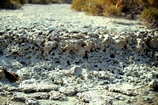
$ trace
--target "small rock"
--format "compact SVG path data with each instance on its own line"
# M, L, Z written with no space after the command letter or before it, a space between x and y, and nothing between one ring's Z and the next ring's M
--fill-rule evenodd
M150 89L154 91L158 91L158 82L157 81L153 79L151 82L150 81L148 85Z
M55 91L53 91L49 92L50 97L49 98L49 99L54 100L67 101L68 100L66 96L66 95L63 94L59 92Z
M154 98L150 97L144 97L144 101L149 102L147 103L152 103L153 102L152 99Z
M130 100L126 100L125 103L131 103L131 101Z
M25 102L26 98L26 95L24 93L20 92L16 92L13 94L13 98L12 96L11 100L18 101Z
M33 98L29 98L25 100L25 104L28 105L39 105L39 102L35 99Z
M133 71L132 74L132 76L137 77L138 76L138 72L137 71Z
M54 84L61 85L63 84L63 82L62 78L57 78L59 77L56 78L53 80Z
M154 49L158 48L158 38L157 37L152 39L151 40L149 44L151 46L149 47L156 48Z
M59 90L60 92L66 95L70 96L74 96L76 94L76 90L75 87L71 86L67 86L69 87L61 87Z
M6 32L4 30L0 30L0 35L4 34Z
M71 73L78 78L78 77L82 76L82 71L81 67L76 66L72 68Z
M37 92L39 93L35 93L31 94L31 97L37 99L48 99L49 98L49 94L45 92Z

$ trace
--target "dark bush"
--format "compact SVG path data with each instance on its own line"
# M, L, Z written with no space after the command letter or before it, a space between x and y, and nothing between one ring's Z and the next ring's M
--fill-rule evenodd
M62 1L60 0L29 0L29 3L34 4L44 4L57 3L62 3Z
M0 4L0 8L14 9L22 8L21 7L21 5L20 0L1 0Z
M26 4L30 1L28 0L20 0L20 3L22 4Z

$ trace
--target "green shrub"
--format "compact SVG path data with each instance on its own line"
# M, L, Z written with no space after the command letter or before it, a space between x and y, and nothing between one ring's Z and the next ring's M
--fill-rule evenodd
M21 5L20 0L1 0L0 4L0 8L12 9L16 9L21 8Z

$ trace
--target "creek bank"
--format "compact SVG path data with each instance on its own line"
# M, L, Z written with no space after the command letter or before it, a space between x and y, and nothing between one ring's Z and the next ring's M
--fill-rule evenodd
M8 71L14 72L20 76L22 80L12 83L5 79L0 79L0 95L7 97L12 97L8 102L18 101L24 104L32 104L36 105L40 104L43 105L48 103L52 104L56 103L60 105L67 102L78 105L86 104L89 105L113 104L111 105L124 104L134 104L138 103L145 104L151 104L156 105L157 100L156 100L158 85L158 66L157 68L158 60L158 44L157 46L158 31L147 29L141 22L128 20L94 16L88 16L83 13L80 13L70 10L70 5L66 4L53 4L51 5L25 5L22 10L17 10L13 11L7 10L0 10L1 19L0 24L0 66L6 67Z

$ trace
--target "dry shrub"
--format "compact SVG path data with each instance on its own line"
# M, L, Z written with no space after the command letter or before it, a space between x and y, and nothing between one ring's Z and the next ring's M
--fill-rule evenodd
M72 9L79 11L83 11L89 14L94 15L101 15L108 16L110 15L115 16L115 15L117 16L121 13L119 12L124 12L128 14L135 13L141 13L141 12L145 7L151 5L149 6L153 5L152 6L156 4L157 4L157 0L129 0L131 1L127 0L73 0L72 5Z
M102 15L103 8L99 5L97 4L95 5L93 5L91 9L90 7L90 13L94 15Z
M20 0L20 3L22 4L26 4L30 1L28 0Z
M87 3L86 5L87 0L73 0L72 3L71 8L78 11L81 11L84 6L87 5Z
M94 15L101 15L103 10L103 9L107 3L107 1L105 0L73 0L72 3L72 4L71 8L78 11L83 11L89 14ZM107 0L109 1L111 0Z
M151 5L154 5L156 2L156 0L148 0Z
M102 10L103 10L100 6L96 4L91 4L93 5L90 5L82 7L81 11L83 11L90 15L102 15Z
M103 15L105 8L112 9L117 9L113 7L115 6L111 6L111 5L115 5L117 1L118 0L73 0L71 8L78 11L83 11L91 15ZM108 8L108 7L110 4L110 8Z
M158 9L154 7L148 7L150 8L146 8L141 12L140 17L140 19L145 19L146 22L150 22L149 23L158 19Z
M42 5L43 4L47 4L51 3L51 0L41 0Z
M0 8L14 9L22 8L21 7L20 0L1 0L0 4Z
M121 11L117 8L116 7L115 5L111 5L106 8L104 8L103 15L106 16L119 16Z
M51 3L62 3L62 0L51 0Z
M62 3L62 0L29 0L29 3L34 4L44 4L57 3Z
M41 0L30 0L29 3L36 4L40 4L41 2Z

